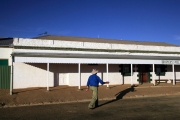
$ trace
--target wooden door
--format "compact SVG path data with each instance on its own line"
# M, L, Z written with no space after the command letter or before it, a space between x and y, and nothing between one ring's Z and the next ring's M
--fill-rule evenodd
M140 72L139 70L140 78L140 82L143 83L148 82L148 72L146 67L148 66L145 65L140 65Z
M142 72L140 73L141 77L141 81L142 83L147 82L148 82L148 73L146 72Z

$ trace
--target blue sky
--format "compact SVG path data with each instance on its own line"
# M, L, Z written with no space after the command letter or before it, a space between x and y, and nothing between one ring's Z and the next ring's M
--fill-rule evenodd
M180 0L0 0L0 13L1 17L0 22L0 37L16 37L27 38L36 37L40 34L46 32L50 35L71 36L97 38L117 39L141 41L166 42L180 45Z

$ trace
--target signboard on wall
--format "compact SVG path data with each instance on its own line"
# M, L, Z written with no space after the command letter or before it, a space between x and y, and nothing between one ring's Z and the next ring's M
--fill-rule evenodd
M180 64L180 60L162 60L162 64Z

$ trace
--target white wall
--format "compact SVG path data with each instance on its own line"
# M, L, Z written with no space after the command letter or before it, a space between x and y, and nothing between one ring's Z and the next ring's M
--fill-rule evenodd
M47 87L47 64L45 63L28 63L30 64L22 63L15 63L14 66L14 76L13 87L14 89L18 88L37 87ZM49 75L49 87L57 86L62 85L74 86L78 86L79 84L78 64L50 64L49 69L50 70ZM106 64L95 65L81 64L81 86L86 86L87 81L89 76L91 75L91 71L94 67L95 68L99 70L98 76L104 81L107 81L107 77ZM120 85L123 83L123 79L121 73L119 73L119 68L117 64L109 64L108 67L109 67L108 76L108 81L110 81L110 85ZM173 66L169 65L167 67L167 71L165 76L161 76L161 79L172 79L172 67ZM180 79L180 65L175 65L175 69L176 79ZM124 79L124 84L131 84L131 76L125 76ZM138 72L134 72L133 75L133 84L138 84L137 77ZM158 79L159 77L155 75L155 79Z
M47 85L47 73L46 69L47 65L45 64L32 64L18 63L14 63L14 74L13 87L14 89L19 88L37 87L46 87ZM49 72L49 86L53 86L53 73L51 72Z
M13 87L14 89L18 88L37 87L46 87L47 85L47 64L43 63L27 63L29 64L23 63L14 63L14 76ZM61 85L78 86L79 85L78 68L78 64L50 64L49 67L50 72L49 73L49 87ZM85 86L87 82L88 78L91 74L91 70L94 68L98 69L100 71L98 74L99 77L105 81L107 80L106 71L106 65L100 65L94 66L85 64L81 64L81 86ZM118 65L112 65L117 67L115 69L112 67L110 67L114 69L110 70L109 71L109 81L113 84L121 84L120 80L122 78L120 73L115 70L119 70L118 69ZM62 75L64 78L66 79L62 79ZM65 81L61 82L63 81L61 80L67 80ZM113 71L112 73L110 72ZM112 79L111 77L112 75ZM117 82L116 80L117 78Z
M12 60L11 56L13 49L14 48L0 48L0 59L8 59L8 64L11 65L12 65Z

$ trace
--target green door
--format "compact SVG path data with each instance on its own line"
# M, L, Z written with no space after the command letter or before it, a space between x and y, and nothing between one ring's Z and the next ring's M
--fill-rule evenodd
M0 89L6 89L10 88L10 80L11 70L11 66L8 66L8 60L0 60Z

